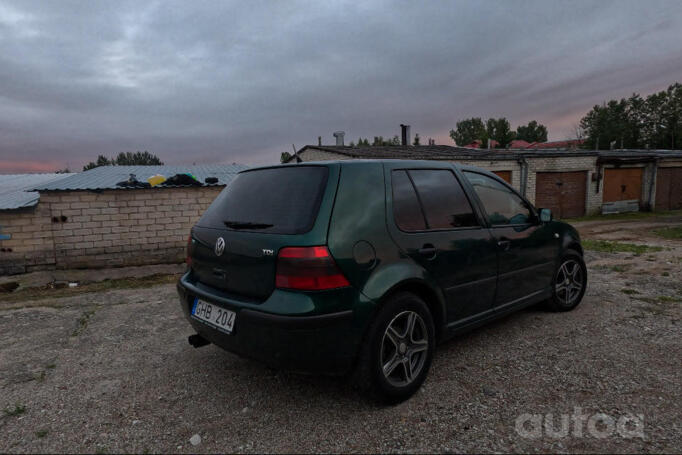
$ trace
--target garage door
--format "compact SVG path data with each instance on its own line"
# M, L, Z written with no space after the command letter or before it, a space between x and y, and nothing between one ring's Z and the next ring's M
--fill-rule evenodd
M605 169L604 176L604 189L603 202L614 202L628 200L640 200L642 192L642 182L643 168L622 168L620 169Z
M655 210L671 210L682 209L682 167L662 168L658 167L656 177L656 187Z
M577 217L585 214L586 185L587 171L578 171L574 172L538 172L536 175L536 191L535 206L541 208L548 208L552 210L554 217L558 218Z
M491 171L495 174L504 180L508 183L511 184L511 171Z

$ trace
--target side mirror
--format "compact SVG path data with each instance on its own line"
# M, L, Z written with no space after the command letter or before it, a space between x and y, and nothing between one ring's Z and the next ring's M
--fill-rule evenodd
M540 221L544 223L546 223L552 221L553 217L551 210L546 208L541 208L540 210L539 208L539 213Z

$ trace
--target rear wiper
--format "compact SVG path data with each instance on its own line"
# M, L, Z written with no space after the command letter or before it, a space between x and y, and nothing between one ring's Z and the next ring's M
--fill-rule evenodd
M264 229L269 228L275 226L272 224L262 223L248 222L234 221L226 220L222 222L229 228L236 229Z

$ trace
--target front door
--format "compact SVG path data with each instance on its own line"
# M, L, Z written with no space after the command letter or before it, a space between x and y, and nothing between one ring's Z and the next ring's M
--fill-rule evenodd
M497 179L480 173L465 171L464 174L471 184L483 207L490 226L490 231L498 246L498 279L495 306L502 307L522 302L550 289L554 270L554 262L559 246L559 241L550 229L538 221L529 204L510 187Z
M388 224L392 236L403 252L422 267L443 291L446 299L447 313L447 322L460 321L491 309L494 301L496 277L496 244L489 231L483 227L459 181L452 169L401 169L398 164L387 165L387 182L390 182L392 196Z

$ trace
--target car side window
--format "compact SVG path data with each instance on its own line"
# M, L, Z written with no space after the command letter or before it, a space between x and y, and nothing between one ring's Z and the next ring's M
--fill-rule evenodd
M459 182L450 170L425 170L393 171L394 217L399 228L405 231L430 230L480 226L471 205Z
M507 225L526 224L530 222L531 218L531 212L526 202L506 186L494 179L485 175L473 172L464 171L464 174L473 186L488 215L489 221L492 225Z
M472 208L460 184L451 170L424 170L410 170L409 174L414 184L426 218L428 229L446 229L477 226L479 225Z
M396 225L403 231L420 231L426 229L426 223L413 185L405 170L392 171L393 214Z

